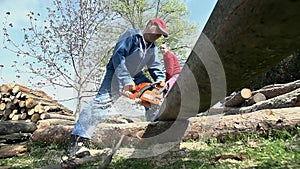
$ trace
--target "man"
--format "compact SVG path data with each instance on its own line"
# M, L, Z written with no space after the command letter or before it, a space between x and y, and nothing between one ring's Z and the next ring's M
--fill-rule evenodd
M86 108L80 113L79 118L71 134L71 137L69 141L67 152L67 157L75 157L82 144L84 145L91 137L97 125L109 111L111 107L112 101L119 97L121 92L129 92L135 90L135 85L144 82L152 82L143 74L142 70L146 65L151 76L156 82L160 82L160 85L164 86L165 75L162 69L162 65L158 57L158 49L155 44L155 41L162 36L167 37L166 24L164 21L158 18L153 18L148 23L143 32L140 30L127 30L119 37L119 41L116 43L113 54L106 67L106 73L97 95L95 99L91 102L89 107ZM146 108L146 119L150 120L154 111Z
M164 96L166 96L171 88L172 88L176 81L181 71L180 66L180 64L177 57L172 53L166 44L162 44L161 46L160 44L160 51L162 52L163 56L164 66L166 71L166 75L167 89L168 91L166 95Z

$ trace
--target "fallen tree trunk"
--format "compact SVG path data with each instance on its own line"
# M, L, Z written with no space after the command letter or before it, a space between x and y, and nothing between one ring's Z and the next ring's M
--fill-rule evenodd
M231 135L250 134L257 134L263 136L268 136L269 133L276 130L287 130L292 129L296 126L300 124L300 107L291 107L293 108L270 109L266 109L245 114L233 115L221 116L217 115L213 116L209 116L201 118L194 118L194 117L190 119L190 124L187 130L186 134L184 138L188 139L192 138L195 139L203 137L205 138L212 137L216 137L221 139Z
M227 135L242 134L251 134L249 133L264 135L270 131L277 130L291 129L300 123L300 107L291 107L293 108L273 109L267 109L245 114L231 115L224 116L219 114L217 115L198 117L192 117L187 120L173 121L145 122L122 124L114 124L100 123L95 130L94 136L92 138L93 143L102 146L110 147L114 141L118 141L124 134L123 146L129 146L144 147L150 144L173 142L178 142L182 140L205 138L213 137L222 138ZM58 143L67 141L74 126L67 126L59 125L57 126L48 126L38 129L33 133L32 140L52 143L58 142Z
M268 109L245 114L221 116L223 115L217 115L201 117L192 117L185 121L177 121L173 122L169 121L162 122L140 124L140 126L116 125L109 125L105 126L100 124L95 131L94 142L98 144L104 144L109 145L114 140L118 140L123 135L125 135L124 144L138 146L137 147L158 143L174 142L184 140L215 137L222 138L229 135L250 134L266 135L269 131L289 129L293 128L298 124L300 124L300 107L292 107L294 108L274 109Z

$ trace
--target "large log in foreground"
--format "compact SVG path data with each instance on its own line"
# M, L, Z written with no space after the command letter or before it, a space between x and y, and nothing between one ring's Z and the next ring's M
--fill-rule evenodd
M171 142L178 142L183 140L215 137L218 138L222 138L229 135L252 134L256 134L265 136L269 132L275 130L289 130L300 124L300 107L292 107L294 108L271 109L266 109L250 113L234 115L216 115L200 117L192 117L187 120L175 121L176 122L166 121L162 121L154 123L141 123L138 125L102 125L100 124L96 130L93 140L96 144L104 144L109 146L113 141L117 141L123 134L125 137L123 143L132 146L143 146L151 144Z
M267 109L245 114L231 115L217 115L198 117L192 117L187 120L152 122L154 123L145 122L122 124L116 124L100 123L95 130L92 140L93 143L104 147L110 147L124 135L123 146L143 147L159 143L177 142L189 139L198 139L203 137L207 138L212 137L222 138L227 135L246 134L259 134L264 135L270 131L275 130L281 130L294 128L298 124L300 124L300 107L291 107L293 108L271 109ZM38 129L33 133L32 140L36 142L59 143L67 141L73 126L68 126L59 125L55 126L46 126Z
M300 36L299 32L300 28L300 24L299 20L300 16L300 1L296 1L288 0L284 1L280 0L219 0L203 31L195 45L178 79L177 83L172 89L162 105L161 114L158 120L174 120L178 118L184 119L195 116L197 113L205 111L217 102L229 95L234 91L240 89L248 82L256 77L299 49L300 43Z
M280 131L294 129L298 125L300 125L300 107L290 107L292 108L270 109L266 109L257 111L250 113L241 114L235 115L227 115L223 116L217 115L211 116L207 116L200 118L193 117L189 119L190 123L189 127L186 132L185 139L191 139L189 138L197 139L202 137L204 138L215 137L221 139L230 136L245 134L257 134L261 136L267 136L274 131L278 130Z

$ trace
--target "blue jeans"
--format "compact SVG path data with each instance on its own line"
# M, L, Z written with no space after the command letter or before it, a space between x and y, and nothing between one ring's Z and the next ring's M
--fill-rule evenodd
M97 125L108 113L109 109L112 105L112 101L108 93L107 94L103 94L99 96L98 96L93 100L86 107L85 106L81 112L73 130L71 134L76 135L87 138L91 138Z
M107 116L109 111L112 106L113 100L116 100L120 95L120 93L115 90L117 87L119 92L121 89L121 85L108 74L106 74L97 95L95 99L90 102L89 105L84 108L81 112L73 130L71 134L76 135L87 138L91 138L98 124L103 118L103 117ZM142 72L135 76L134 80L135 84L139 84L143 82L151 82ZM152 119L150 113L156 113L151 110L152 109L145 108L146 110L146 120L152 121L150 120Z

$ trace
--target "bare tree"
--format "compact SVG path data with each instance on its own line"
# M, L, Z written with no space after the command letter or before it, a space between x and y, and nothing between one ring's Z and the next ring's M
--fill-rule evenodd
M32 74L30 83L41 87L51 85L54 87L61 87L65 89L74 89L75 97L71 98L65 98L65 100L76 99L81 104L82 99L96 93L95 91L98 89L98 84L103 73L103 70L99 70L99 66L107 57L111 53L112 49L111 41L115 41L110 36L111 31L106 27L110 27L111 22L114 17L110 12L110 0L104 0L99 1L95 0L89 0L65 1L55 0L52 7L47 7L48 15L42 24L40 24L40 14L31 12L28 15L30 23L30 27L23 29L24 33L24 40L22 44L16 44L10 37L8 27L12 27L12 23L6 23L4 29L5 42L4 47L20 56L26 57L28 61L21 63L30 69L26 71ZM15 61L17 72L24 72L24 70L19 70ZM80 104L77 104L76 111L80 110ZM9 17L9 11L6 16Z

